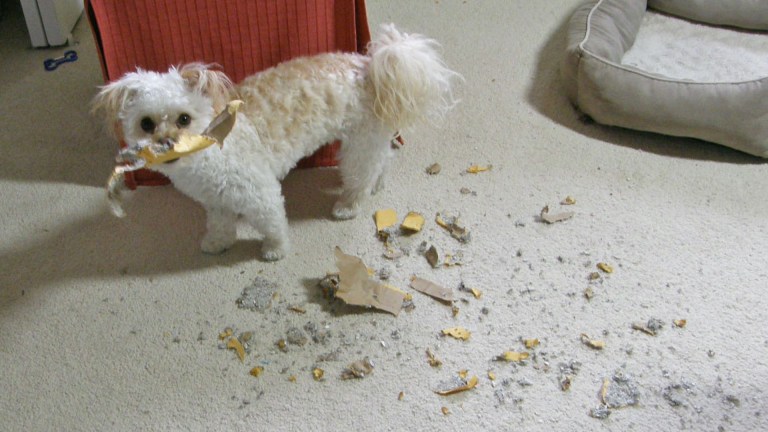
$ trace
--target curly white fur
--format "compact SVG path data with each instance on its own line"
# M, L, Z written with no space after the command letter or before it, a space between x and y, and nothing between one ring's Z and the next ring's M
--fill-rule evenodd
M138 70L103 88L94 101L94 109L105 113L108 124L116 121L127 143L175 141L181 132L199 134L230 98L238 97L245 101L234 128L226 139L222 149L212 147L174 162L152 167L170 178L179 190L202 204L207 212L207 232L202 242L203 251L216 254L229 248L236 240L236 219L241 215L264 235L262 253L265 260L281 259L289 250L288 228L280 182L302 157L310 155L325 143L341 139L340 170L344 184L342 194L333 209L334 216L341 219L355 217L364 198L382 185L382 178L392 156L391 139L396 132L427 120L439 119L455 104L450 83L457 74L445 67L436 50L437 42L419 35L406 35L388 24L370 45L368 56L351 53L335 53L295 59L247 78L235 88L222 73L200 64L194 64L160 73ZM183 113L192 119L188 125L179 120ZM154 127L147 132L147 118Z

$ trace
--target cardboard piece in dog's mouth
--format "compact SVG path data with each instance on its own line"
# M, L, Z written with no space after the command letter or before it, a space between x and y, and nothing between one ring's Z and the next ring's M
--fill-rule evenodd
M235 100L228 103L225 109L215 117L205 130L199 135L193 135L183 134L178 141L169 149L165 151L156 151L150 146L142 148L138 153L138 157L145 160L147 167L162 163L172 162L182 157L202 150L214 144L218 144L220 148L223 147L224 140L234 126L237 112L244 102L240 100Z
M240 100L233 100L227 104L223 111L217 115L200 135L183 135L173 146L167 147L158 144L141 147L128 147L121 150L116 159L120 165L115 167L107 182L108 199L112 213L116 216L121 217L125 215L121 205L121 193L125 187L125 173L165 163L173 163L182 157L205 149L215 144L223 147L224 140L234 126L238 111L244 102Z

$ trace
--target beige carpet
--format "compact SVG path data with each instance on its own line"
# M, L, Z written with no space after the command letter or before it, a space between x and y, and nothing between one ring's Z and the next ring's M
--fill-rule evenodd
M764 161L707 143L582 123L561 92L558 70L566 21L579 0L521 1L369 1L371 26L392 20L405 30L429 34L442 42L447 62L467 79L457 92L463 100L444 126L410 133L385 190L368 203L368 215L381 207L426 214L426 228L412 240L413 255L388 262L370 216L339 223L329 217L339 179L333 169L295 172L284 182L294 253L276 264L258 261L258 235L244 226L237 246L222 256L205 256L197 248L205 225L202 209L169 187L141 189L126 202L127 220L114 219L105 209L103 184L110 171L115 148L87 108L102 78L88 27L82 21L74 32L80 60L45 73L42 62L66 49L30 50L17 1L7 1L0 27L0 372L0 430L11 431L453 430L634 431L702 430L753 431L768 429L768 295L768 166ZM412 293L415 309L397 316L329 302L314 284L334 267L333 247L361 257L374 270L391 269L390 284ZM239 309L235 301L257 275L279 285L279 295L264 312ZM413 274L454 289L458 311L407 287ZM434 269L414 250L424 240L444 253L463 252L463 266ZM467 245L457 242L433 221L442 210L458 213L473 237ZM220 346L219 334L228 327L253 334L245 361ZM463 369L479 379L476 388L447 397L433 392ZM375 365L373 374L358 380L340 380L344 367L367 356ZM553 212L574 211L572 219L549 225L537 219L545 204ZM305 345L288 344L285 353L275 345L296 327L310 339ZM440 335L441 330L459 326L472 332L467 342ZM631 328L653 318L664 324L655 336ZM507 350L530 353L522 363L494 360ZM607 419L598 419L603 401L628 407L609 409ZM493 165L489 172L465 174L471 164ZM600 351L583 344L581 334L606 345ZM439 175L429 176L424 169L435 161L443 165ZM427 349L443 362L438 368L428 364ZM520 340L535 338L541 344L528 350ZM483 292L479 298L457 288L462 285ZM596 269L600 261L611 265L612 274ZM304 328L325 331L314 341ZM321 382L312 378L315 367L325 371ZM259 378L248 374L256 365L264 368ZM561 206L566 195L575 198L575 205Z

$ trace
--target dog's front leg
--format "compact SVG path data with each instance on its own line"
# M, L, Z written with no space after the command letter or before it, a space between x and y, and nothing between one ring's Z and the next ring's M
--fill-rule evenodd
M251 197L253 201L249 202L247 207L241 210L243 217L257 230L264 236L262 244L262 258L267 261L276 261L286 256L289 246L288 223L284 205L284 199L281 192L280 184L275 180L273 184L258 190L258 194Z
M236 228L237 214L227 209L219 207L206 207L207 221L207 231L202 241L201 247L203 252L211 254L219 254L230 248L236 240Z

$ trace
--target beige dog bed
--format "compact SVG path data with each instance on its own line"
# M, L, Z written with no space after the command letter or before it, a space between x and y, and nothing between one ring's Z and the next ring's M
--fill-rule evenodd
M768 0L591 0L576 11L569 24L566 55L562 70L568 96L579 109L599 123L677 136L692 137L724 145L757 156L768 158L768 70L759 64L757 76L746 79L695 79L674 77L622 61L632 48L649 7L665 13L712 26L725 25L749 30L730 29L736 42L746 38L756 38L761 46L768 47Z

